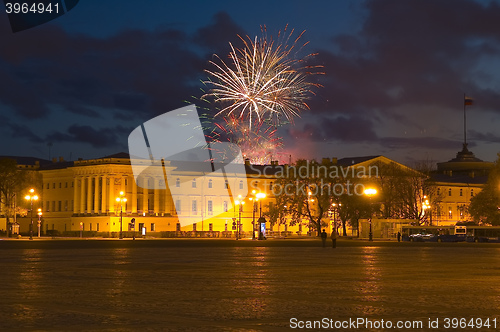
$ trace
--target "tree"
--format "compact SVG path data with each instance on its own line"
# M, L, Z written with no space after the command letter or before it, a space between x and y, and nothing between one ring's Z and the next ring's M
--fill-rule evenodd
M278 177L275 186L274 194L281 207L287 206L286 210L292 218L291 223L293 225L299 223L304 219L309 220L309 227L310 231L316 230L317 236L320 236L322 227L328 226L323 219L327 218L332 201L333 194L330 186L329 167L333 165L331 161L324 161L320 164L315 161L302 160L298 160L296 164L285 168L283 173Z
M341 221L342 225L343 236L347 236L346 225L347 227L348 222L352 227L357 229L357 236L359 236L359 219L365 217L369 217L372 211L371 210L370 202L367 198L360 195L342 195L337 199L337 207L338 215Z
M40 183L37 182L38 177L32 172L18 169L17 163L14 159L4 158L0 160L0 204L5 208L7 224L6 226L7 230L7 236L9 235L10 219L17 211L14 208L15 204L14 199L18 202L22 199L22 191L31 183L35 185Z
M275 197L276 201L273 205L271 201L267 206L267 211L264 212L263 215L268 217L269 221L272 226L277 225L278 227L278 232L280 235L280 226L286 224L286 213L287 213L286 209L287 207L283 200L282 195Z
M379 171L379 199L383 204L381 213L383 218L392 219L410 219L417 220L419 225L429 223L430 214L426 213L423 203L427 200L431 206L435 206L443 198L436 194L436 187L429 177L430 170L423 164L415 169L393 163L387 164L377 163Z
M487 182L483 190L474 196L471 200L468 210L469 213L475 222L496 226L500 225L500 209L499 211L500 201L500 152L493 168L490 172Z

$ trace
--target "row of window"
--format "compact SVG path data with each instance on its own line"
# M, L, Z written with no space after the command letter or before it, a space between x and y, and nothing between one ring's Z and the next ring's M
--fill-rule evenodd
M452 196L452 188L449 188L448 191L448 196ZM463 189L461 189L463 188L459 189L459 196L463 196ZM474 189L471 189L470 192L470 196L473 197L474 195ZM437 191L437 192L438 197L441 193L441 188L438 188Z
M195 177L192 181L192 188L197 188L197 180ZM207 183L208 188L213 188L213 183L212 179L209 179L208 184ZM240 180L239 183L239 189L244 189L244 184L243 180ZM229 184L228 180L225 180L224 184L224 188L227 189L229 188ZM176 187L180 187L181 182L179 177L176 180ZM269 189L272 190L273 184L273 182L270 182L269 185ZM257 187L257 182L258 184L257 180L254 184L255 187Z
M176 225L176 231L180 232L181 230L181 225L182 224L178 223ZM298 225L298 231L301 232L302 232L303 228L303 226L300 222ZM192 229L193 231L197 231L197 224L195 223L192 224ZM213 231L213 224L211 223L209 223L209 230L210 232ZM230 226L226 221L225 227L225 231L228 231ZM288 231L288 226L285 222L284 226L284 230L285 232ZM269 230L272 231L273 231L273 226L271 225Z
M192 188L197 188L197 180L193 178L192 183ZM244 189L244 184L243 180L239 180L239 189ZM213 182L211 178L208 182L208 188L213 188ZM180 187L180 182L181 184L180 178L176 178L176 187ZM225 180L224 188L228 190L229 186L228 180ZM59 182L58 184L58 188L63 188L63 182ZM56 189L56 182L52 182L52 189ZM269 187L270 190L272 190L273 184L273 182L270 182ZM68 188L68 182L64 182L64 188ZM50 183L46 183L46 189L50 189ZM74 182L70 182L71 184L71 188L75 187L74 186ZM127 185L127 179L125 179L125 185ZM257 184L254 185L257 186Z
M198 201L196 200L192 200L191 203L191 210L192 214L197 214L198 212ZM207 211L208 215L212 215L213 213L213 201L208 199L207 204ZM182 209L181 200L179 200L179 199L175 201L175 206L177 213L177 214L181 214ZM223 211L226 212L228 211L229 202L224 200L223 205Z
M52 189L55 189L56 187L56 183L54 183L56 182L52 183ZM47 183L46 185L46 189L50 189L50 183ZM63 183L61 182L59 182L58 187L61 188L62 188ZM68 188L68 182L65 182L64 188ZM74 186L74 182L70 182L71 184L71 188L75 187Z
M180 223L177 223L176 226L176 231L180 232L181 231L181 227ZM197 231L196 223L193 223L192 225L192 229L193 231ZM213 224L211 223L209 223L209 231L212 232L213 230ZM228 226L226 222L225 228L226 232L228 230Z
M46 212L56 212L69 211L67 210L73 211L73 206L74 202L72 199L71 201L65 200L67 201L55 201L49 202L51 201L46 201L45 205L46 206L42 206L42 210L44 208ZM71 206L69 206L69 202L71 202ZM64 211L63 208L63 202L64 202ZM42 204L43 205L43 201Z
M96 227L97 228L93 229L93 224L91 223L90 222L87 230L86 227L85 223L82 222L80 225L82 231L94 231L94 230L98 232L100 231L100 224L98 223L96 223ZM156 229L155 223L151 223L150 226L150 231L155 233ZM139 225L136 231L141 231L141 228L145 226L144 225L143 223L139 223ZM65 232L66 230L66 224L65 226Z

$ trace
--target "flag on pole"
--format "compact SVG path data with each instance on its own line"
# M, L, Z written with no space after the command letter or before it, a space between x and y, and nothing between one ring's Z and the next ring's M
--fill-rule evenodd
M473 99L471 97L465 96L464 97L464 105L472 105L473 103Z

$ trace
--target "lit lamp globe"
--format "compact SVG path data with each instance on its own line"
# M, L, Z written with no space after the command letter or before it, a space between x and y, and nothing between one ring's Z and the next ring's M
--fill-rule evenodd
M364 194L369 197L371 197L377 194L377 190L374 188L368 188L364 190Z

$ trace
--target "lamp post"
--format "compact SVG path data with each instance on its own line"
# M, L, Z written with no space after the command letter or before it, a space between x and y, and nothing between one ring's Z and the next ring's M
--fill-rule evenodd
M255 196L256 194L256 190L252 190L252 194L254 197L250 197L249 200L252 201L252 240L255 240L255 219L256 201Z
M428 199L427 200L427 196L424 195L424 200L422 204L422 208L424 212L424 215L426 215L429 213L427 212L428 210L430 211L431 206ZM430 213L429 226L432 226L432 212Z
M266 225L265 224L265 218L262 217L262 201L265 197L266 199L266 194L260 192L256 194L256 198L258 202L259 201L259 211L258 228L258 239L261 240L264 238L265 234L263 234L262 229L262 224Z
M29 192L31 194L26 195L25 198L25 199L30 201L31 207L31 215L30 232L30 240L33 240L33 201L34 201L38 200L38 196L34 194L34 189L30 189Z
M336 203L332 203L333 209L333 221L332 226L334 231L336 232L337 230L337 222L336 224L337 218L337 216L338 210L336 209L342 205L341 203L337 204Z
M40 207L38 210L38 238L40 238L41 232L41 222L42 210Z
M123 196L125 195L123 191L120 191L120 197L118 197L117 196L116 201L120 203L120 230L119 239L123 239L123 203L126 202L127 202L127 198Z
M262 217L262 199L266 198L266 194L264 193L260 193L260 192L256 194L257 201L260 200L260 210L259 217Z
M235 203L238 207L239 215L239 217L237 225L237 231L236 238L238 241L240 233L241 229L241 215L243 210L243 206L245 203L245 201L241 200L236 200ZM241 195L237 196L240 198L241 198Z
M314 198L312 198L312 192L310 191L308 191L307 208L309 212L310 208L310 204L314 202ZM309 232L312 237L311 225L311 221L309 219ZM321 225L319 225L318 236L320 235L321 229ZM319 223L321 224L321 220Z
M369 230L369 241L373 241L372 224L372 213L371 209L372 201L372 197L376 195L377 194L377 190L373 188L368 188L364 190L364 194L369 197L370 203L370 211Z

